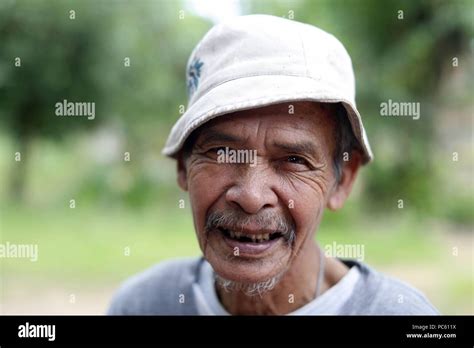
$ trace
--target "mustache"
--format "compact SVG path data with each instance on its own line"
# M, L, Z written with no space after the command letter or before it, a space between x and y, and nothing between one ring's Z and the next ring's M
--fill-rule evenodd
M266 228L281 233L282 237L290 244L295 240L296 234L296 226L290 218L272 211L265 210L255 215L250 215L238 210L228 209L229 210L215 211L209 214L206 219L206 224L205 228L206 232L219 228L223 228L238 231L245 229L247 225L255 226L262 229Z

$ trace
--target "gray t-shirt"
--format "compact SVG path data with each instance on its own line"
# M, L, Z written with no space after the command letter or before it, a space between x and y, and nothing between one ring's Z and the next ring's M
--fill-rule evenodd
M356 285L360 277L360 272L358 267L352 267L346 275L336 284L319 296L293 312L288 313L288 315L311 315L316 314L325 315L338 314L340 309L344 304L352 295ZM230 315L219 301L215 285L215 278L213 270L209 263L203 261L200 271L199 282L193 283L193 290L199 315Z
M214 279L211 266L202 258L185 258L162 262L145 271L126 280L114 296L108 312L111 315L210 315L214 314L223 315L228 314L218 301L213 283ZM290 314L301 315L322 315L326 314L341 315L434 315L439 313L422 293L407 284L382 274L362 263L351 260L341 260L351 269L338 283L314 300Z

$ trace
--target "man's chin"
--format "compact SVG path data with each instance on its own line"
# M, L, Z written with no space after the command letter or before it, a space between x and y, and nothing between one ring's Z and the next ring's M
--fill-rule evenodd
M277 285L283 276L284 272L272 277L252 282L248 282L236 281L225 278L216 273L216 280L217 286L227 292L241 292L248 296L262 295L274 289Z
M279 276L287 270L287 266L289 262L291 253L291 245L282 239L275 241L268 247L254 250L251 246L241 244L226 240L220 235L216 233L211 233L208 237L208 241L204 255L215 271L222 279L238 283L261 283Z

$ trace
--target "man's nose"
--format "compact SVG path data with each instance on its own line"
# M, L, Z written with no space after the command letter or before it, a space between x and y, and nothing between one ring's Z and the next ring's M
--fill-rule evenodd
M278 197L272 188L272 177L268 169L262 169L258 167L250 167L236 179L235 183L226 191L226 201L231 204L235 204L248 214L256 214L263 208L277 207Z

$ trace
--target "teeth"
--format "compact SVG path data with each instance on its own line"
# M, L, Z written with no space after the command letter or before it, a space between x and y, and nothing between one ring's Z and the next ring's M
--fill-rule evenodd
M231 238L238 239L242 237L246 237L251 239L253 243L254 242L260 243L264 241L268 241L270 238L270 233L260 234L256 234L258 235L253 234L247 235L242 232L232 231L233 230L228 230L228 232Z

